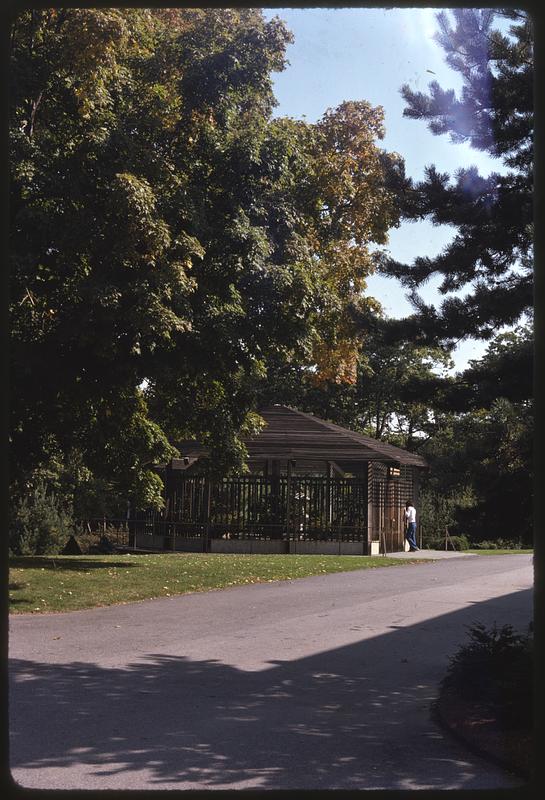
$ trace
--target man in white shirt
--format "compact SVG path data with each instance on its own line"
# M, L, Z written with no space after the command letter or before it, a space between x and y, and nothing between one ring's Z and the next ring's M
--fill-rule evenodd
M406 528L405 537L409 544L410 552L414 552L419 550L416 541L416 510L411 500L407 500L404 515L406 523Z

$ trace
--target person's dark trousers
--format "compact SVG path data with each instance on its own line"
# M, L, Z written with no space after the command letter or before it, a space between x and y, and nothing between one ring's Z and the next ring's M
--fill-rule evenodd
M406 538L409 543L411 549L418 549L416 541L416 522L410 522L407 526Z

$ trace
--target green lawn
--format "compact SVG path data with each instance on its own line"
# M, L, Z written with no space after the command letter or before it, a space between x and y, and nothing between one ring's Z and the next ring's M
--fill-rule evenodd
M104 555L20 557L10 559L10 608L13 613L32 613L74 610L143 600L157 597L212 590L245 584L295 579L318 574L422 563L419 559L403 560L381 556L264 555L171 553L147 555Z

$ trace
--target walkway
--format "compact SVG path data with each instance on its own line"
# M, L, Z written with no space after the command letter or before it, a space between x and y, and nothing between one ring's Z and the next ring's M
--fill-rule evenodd
M447 789L501 788L520 785L521 781L473 754L433 723L429 711L450 656L466 638L466 626L478 619L488 625L495 620L525 628L532 614L532 563L530 555L444 558L436 562L320 576L289 582L264 584L67 614L13 617L10 621L12 761L14 778L24 786L53 789Z

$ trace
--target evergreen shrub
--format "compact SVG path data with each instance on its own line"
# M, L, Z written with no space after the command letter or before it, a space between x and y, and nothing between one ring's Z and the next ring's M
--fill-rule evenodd
M73 531L74 524L71 514L58 499L54 492L48 491L45 482L39 482L28 494L15 500L11 509L9 521L9 544L10 552L14 555L40 555L60 553Z
M500 709L504 723L513 727L530 727L532 717L533 627L531 622L527 634L516 633L510 624L498 628L496 622L489 630L479 621L468 627L470 641L462 646L452 657L442 685L444 689L454 688L459 696L468 701L490 704Z

